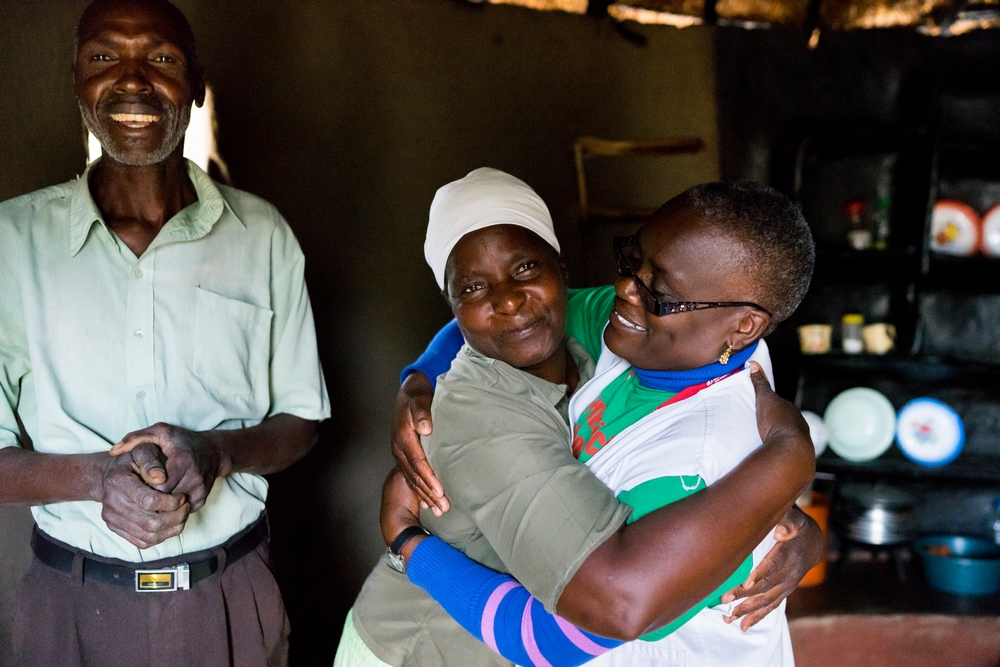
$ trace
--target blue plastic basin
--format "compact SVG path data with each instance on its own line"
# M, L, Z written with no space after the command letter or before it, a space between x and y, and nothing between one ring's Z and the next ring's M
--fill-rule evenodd
M924 537L917 540L915 544L918 553L922 559L927 580L933 588L953 593L975 595L995 593L1000 589L1000 545L981 539L950 535ZM937 555L927 550L936 546L946 546L952 555Z

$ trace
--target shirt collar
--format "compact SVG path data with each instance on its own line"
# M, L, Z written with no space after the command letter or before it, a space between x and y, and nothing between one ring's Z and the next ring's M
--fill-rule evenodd
M466 343L463 349L465 353L482 364L490 366L499 372L527 384L555 407L566 398L567 385L552 383L511 366L505 362L482 355ZM577 369L580 376L578 386L582 386L587 381L592 378L594 373L595 363L583 346L571 337L567 337L567 346L577 365Z
M760 341L756 341L745 349L734 353L727 359L727 363L723 364L717 361L702 367L683 371L665 371L647 370L633 367L640 385L646 388L672 392L679 392L691 386L716 379L732 373L734 369L742 368L754 353L758 347Z
M221 218L226 208L245 230L245 225L236 215L210 177L194 162L187 160L188 175L196 191L198 201L179 212L166 223L151 245L150 249L169 243L195 240L208 234L217 221ZM70 255L75 256L85 243L94 224L105 224L89 190L89 174L97 161L93 161L72 186L70 214Z

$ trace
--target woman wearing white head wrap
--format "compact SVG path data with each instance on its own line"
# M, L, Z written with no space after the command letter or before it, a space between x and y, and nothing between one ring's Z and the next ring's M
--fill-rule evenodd
M431 206L424 254L455 315L465 347L449 373L442 377L433 409L437 427L426 456L470 492L454 494L455 506L436 523L432 516L427 524L437 534L471 546L473 552L494 568L504 567L500 553L512 555L516 531L499 529L505 536L493 547L494 530L479 525L518 525L530 549L520 549L512 561L540 570L534 579L552 580L541 588L559 590L582 557L594 548L594 534L603 539L623 523L629 511L601 482L572 461L568 448L569 426L556 404L582 380L593 375L594 361L580 344L565 337L567 298L566 278L549 210L539 196L522 181L498 170L482 168L439 189ZM461 627L422 591L380 563L370 575L346 624L334 667L380 667L405 664L498 666L511 664ZM545 488L563 501L555 514L539 495L534 481L543 476ZM515 495L474 513L479 497ZM558 536L545 549L539 544L542 534ZM546 622L561 635L553 615ZM482 454L494 456L497 462L483 461ZM564 635L563 644L579 653ZM523 459L522 469L511 464ZM596 636L591 642L610 642Z
M466 234L491 226L505 224L523 227L535 233L559 252L560 246L555 234L550 213L543 200L524 182L502 171L486 167L473 170L465 177L445 185L438 190L431 205L424 249L425 258L432 270L439 286L443 291L447 259L456 243Z

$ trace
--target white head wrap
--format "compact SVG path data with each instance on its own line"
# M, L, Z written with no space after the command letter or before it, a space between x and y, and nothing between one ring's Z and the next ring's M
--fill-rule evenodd
M446 263L452 249L464 235L491 226L505 224L523 227L533 232L547 242L558 252L560 248L549 211L542 199L524 182L504 172L490 168L480 168L471 172L465 177L441 187L437 192L431 205L424 249L425 257L434 274L440 288L444 289Z

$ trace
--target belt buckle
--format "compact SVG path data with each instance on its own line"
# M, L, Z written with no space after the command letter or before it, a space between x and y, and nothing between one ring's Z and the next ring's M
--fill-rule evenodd
M188 563L181 563L174 567L152 570L135 570L135 591L144 593L153 592L169 592L179 590L188 590L190 586L190 575Z

